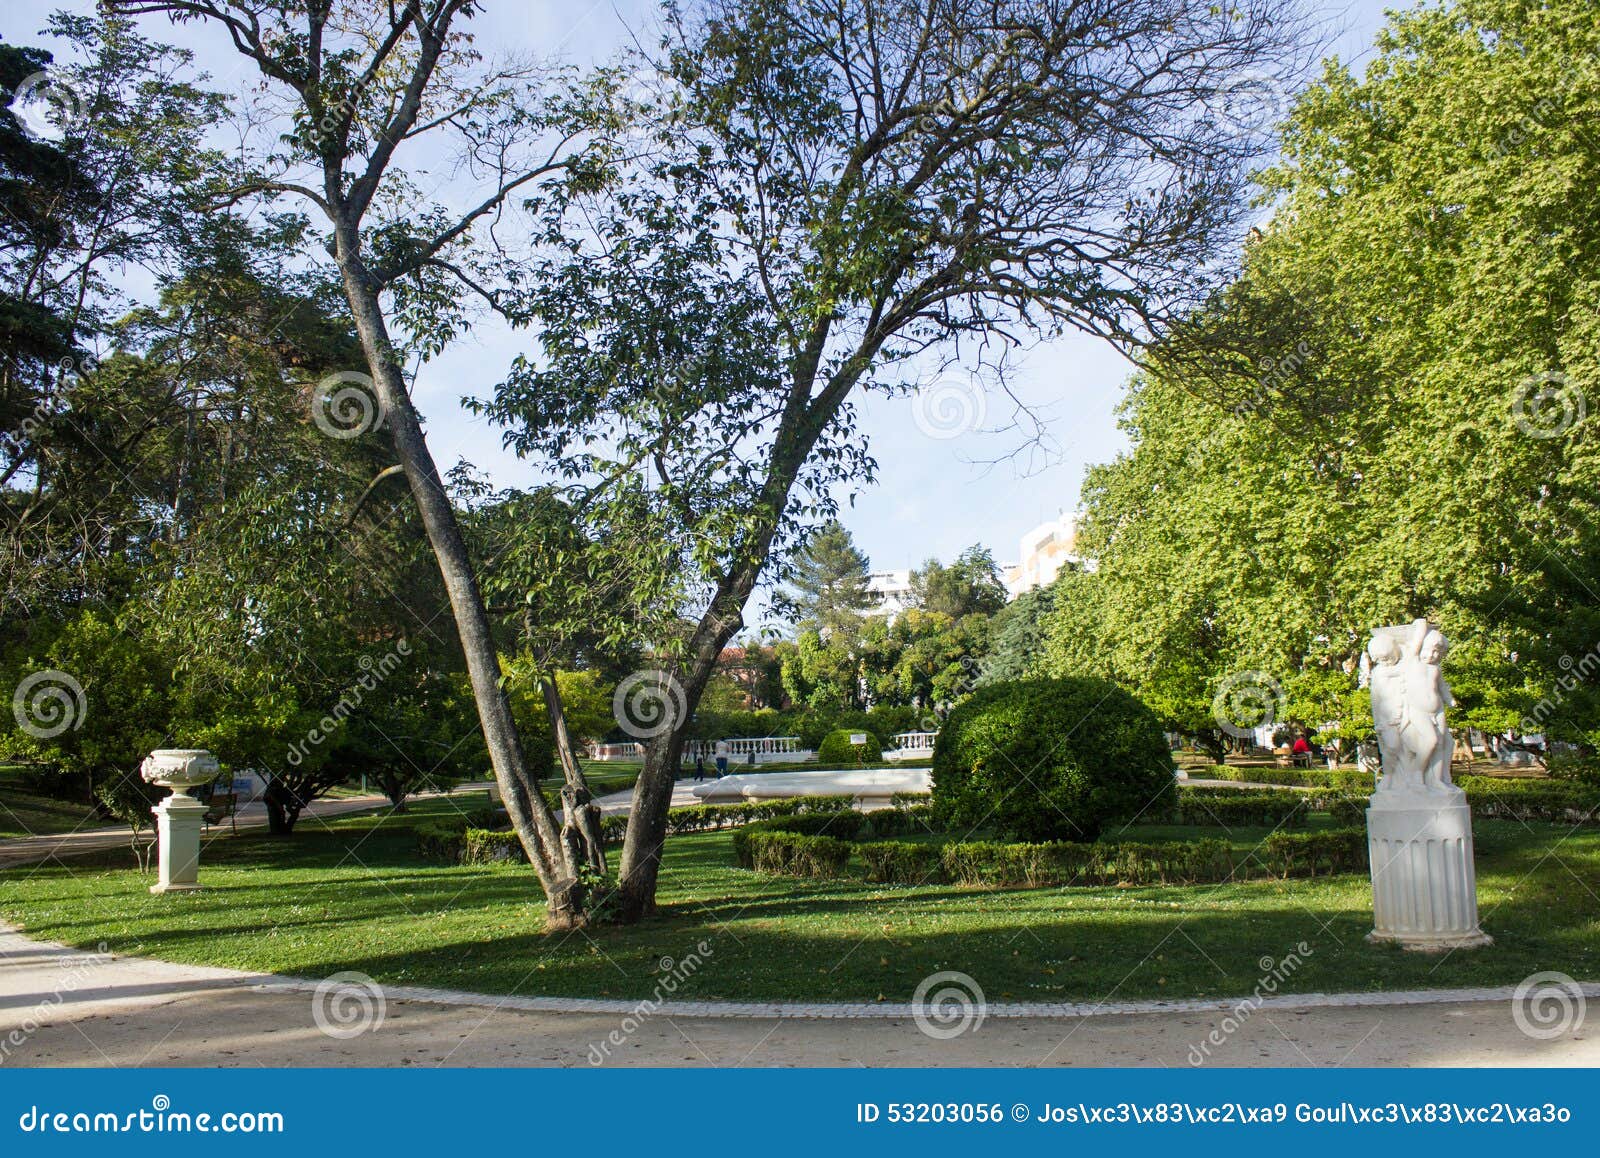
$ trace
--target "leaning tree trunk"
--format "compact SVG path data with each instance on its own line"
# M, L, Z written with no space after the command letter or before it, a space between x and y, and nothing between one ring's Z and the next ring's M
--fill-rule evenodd
M489 621L464 537L413 408L370 275L361 257L359 233L353 221L335 221L335 250L343 286L382 412L439 567L461 643L488 753L508 814L548 898L547 919L551 928L570 928L585 922L586 889L570 851L562 840L554 818L527 767L504 689Z
M541 678L541 688L563 774L564 785L561 794L564 806L564 820L561 834L564 848L571 860L603 876L607 870L600 807L593 802L593 794L584 774L572 743L564 712L564 704L553 676Z

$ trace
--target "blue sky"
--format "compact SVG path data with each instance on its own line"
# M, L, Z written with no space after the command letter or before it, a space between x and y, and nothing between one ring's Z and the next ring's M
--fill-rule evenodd
M1111 459L1124 444L1113 416L1130 368L1114 350L1092 338L1071 337L1038 346L1019 358L1016 392L1044 419L1053 453L1048 463L1023 453L1023 437L1010 425L1010 400L989 394L982 431L946 441L929 437L913 422L911 400L874 398L861 401L863 423L880 468L878 482L859 493L842 518L877 568L909 567L930 556L948 559L972 543L984 543L1002 560L1014 559L1021 534L1061 511L1074 509L1086 467ZM464 457L502 484L527 481L528 471L500 447L498 432L460 408L463 395L486 393L528 339L485 323L420 372L414 395L428 423L430 441L442 468ZM563 3L487 0L483 16L474 21L484 50L555 54L580 64L603 60L631 38L650 44L656 4L639 0ZM1332 52L1350 63L1364 60L1388 6L1375 0L1336 0L1319 8ZM169 27L163 19L146 17L146 33L193 47L216 88L236 92L247 77L235 52L215 35L194 25ZM90 0L67 4L9 0L0 11L0 37L15 43L39 43L35 32L53 9L89 11Z

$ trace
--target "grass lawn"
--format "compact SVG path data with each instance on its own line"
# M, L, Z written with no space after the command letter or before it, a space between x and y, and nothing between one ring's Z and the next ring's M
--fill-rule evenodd
M301 828L288 840L252 833L214 842L204 852L201 894L152 897L123 854L0 873L0 916L41 937L126 953L318 977L349 968L388 982L505 993L644 998L652 993L663 957L681 960L703 940L710 952L676 997L729 999L908 1000L920 979L937 970L958 969L974 976L990 1000L1078 1000L1238 996L1249 993L1270 965L1305 943L1304 962L1281 983L1280 991L1338 991L1515 983L1538 969L1559 969L1583 981L1600 977L1600 830L1486 821L1477 826L1480 904L1495 947L1434 958L1363 944L1370 922L1370 891L1365 875L1215 886L1015 890L880 887L852 881L803 881L759 876L734 867L727 832L673 838L668 845L658 917L640 926L546 936L535 877L524 865L445 867L418 860L411 826L449 810L482 806L481 796L415 802L403 816L363 815Z
M13 784L0 780L0 839L33 835L44 835L105 826L113 822L96 818L92 807L86 804L57 800L27 791Z

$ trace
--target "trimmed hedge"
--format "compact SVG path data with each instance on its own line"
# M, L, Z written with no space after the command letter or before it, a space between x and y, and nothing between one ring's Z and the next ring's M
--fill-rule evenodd
M941 847L933 844L888 840L858 844L854 847L865 865L865 880L875 883L914 885L944 879Z
M419 852L424 859L458 863L493 863L527 859L515 831L487 827L496 819L504 821L504 812L479 811L454 819L419 825L415 829ZM854 817L852 796L844 795L788 798L739 804L691 806L669 810L667 832L674 835L731 828L761 821L815 814L822 816L845 814ZM602 838L607 845L622 843L628 818L612 814L601 818Z
M769 874L814 878L842 877L846 875L852 847L849 842L831 836L805 835L790 832L741 830L741 835L747 836L744 846L749 863L745 867Z
M1208 791L1204 789L1181 789L1172 813L1172 823L1199 825L1282 827L1303 827L1320 802L1313 793L1288 791L1246 791L1220 788Z
M1371 792L1375 786L1372 774L1356 769L1344 769L1330 770L1322 768L1236 767L1224 765L1208 766L1201 768L1187 768L1189 775L1199 778L1251 782L1281 786L1319 788L1349 791Z
M941 844L865 838L882 837L875 829L908 826L911 831L924 830L931 816L884 810L875 813L781 818L748 826L733 833L734 856L741 867L770 874L815 878L847 877L852 853L859 855L867 882L913 886L938 883L1014 887L1101 886L1216 883L1253 877L1317 876L1364 869L1367 863L1367 840L1364 826L1309 833L1273 833L1259 848L1237 861L1229 842L1216 838L1163 842L1030 842L964 841Z
M881 744L876 735L869 731L840 729L829 733L822 741L817 750L817 764L824 766L835 764L854 766L883 762ZM865 742L861 744L851 744L850 739L853 734L865 736Z
M1366 829L1362 827L1309 833L1276 833L1268 837L1255 855L1275 875L1280 877L1329 875L1366 869L1368 865L1368 841Z
M1235 873L1229 843L1220 839L1152 843L1138 842L1048 842L1029 844L990 842L962 842L944 846L942 864L949 878L957 884L1031 886L1186 884L1225 881Z
M933 803L943 827L954 831L989 825L1020 841L1094 840L1108 824L1131 819L1154 807L1156 816L1165 814L1174 796L1174 764L1159 719L1146 705L1113 683L1099 678L1074 677L1000 682L979 689L950 713L936 738L932 769Z
M1536 820L1557 823L1600 823L1600 788L1574 781L1463 776L1457 782L1466 792L1474 817L1495 819Z

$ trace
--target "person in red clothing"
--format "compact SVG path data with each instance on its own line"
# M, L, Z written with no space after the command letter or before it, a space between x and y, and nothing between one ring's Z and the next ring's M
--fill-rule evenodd
M1292 754L1296 756L1311 755L1311 747L1306 737L1303 734L1296 737L1291 749Z

